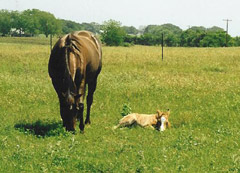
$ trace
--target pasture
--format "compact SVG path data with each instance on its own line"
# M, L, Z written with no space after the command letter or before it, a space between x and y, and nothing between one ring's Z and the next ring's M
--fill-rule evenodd
M10 38L0 38L0 168L0 172L181 172L240 172L240 166L240 48L165 48L165 60L161 62L161 48L144 46L122 47L103 47L103 69L99 76L97 89L95 93L91 116L92 125L86 126L84 134L80 134L78 127L76 134L65 132L62 126L59 111L58 99L50 80L47 70L50 51L46 40L42 39L38 40L32 38L21 40ZM131 108L132 112L147 113L155 113L157 109L165 110L169 107L171 111L170 120L173 128L162 132L137 127L112 130L113 126L117 124L121 116L122 109L125 104Z

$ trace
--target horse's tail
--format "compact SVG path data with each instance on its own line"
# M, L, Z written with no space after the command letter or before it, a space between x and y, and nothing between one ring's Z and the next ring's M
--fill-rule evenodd
M67 68L69 73L70 73L69 64L69 53L70 51L78 54L79 52L80 54L80 48L79 50L80 44L80 42L76 39L78 38L75 38L73 34L68 34L67 38L66 36L65 44L64 49L65 47L65 59Z
M68 35L65 42L65 47L64 45L65 49L65 60L67 72L70 74L69 61L69 49L71 44L70 37L69 39L70 35Z
M70 51L74 52L75 49L79 49L75 47L77 47L73 41L72 36L70 33L66 38L65 43L65 47L64 45L65 51L64 49L65 53L65 59L66 71L65 73L67 74L65 74L67 78L68 82L68 85L70 85L70 91L74 91L75 94L76 92L76 87L71 75L69 61L69 53Z

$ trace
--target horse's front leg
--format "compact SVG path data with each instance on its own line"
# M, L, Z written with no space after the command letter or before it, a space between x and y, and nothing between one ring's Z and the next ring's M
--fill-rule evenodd
M78 107L78 111L77 115L80 121L79 128L80 128L80 132L83 133L84 131L84 122L83 118L84 104L82 103L80 103Z
M78 111L77 116L80 121L79 128L80 128L80 132L83 133L84 131L84 120L83 116L84 108L84 104L85 90L86 86L85 88L85 81L83 80L80 86L79 91L80 94L78 95L81 97L77 98L77 107Z

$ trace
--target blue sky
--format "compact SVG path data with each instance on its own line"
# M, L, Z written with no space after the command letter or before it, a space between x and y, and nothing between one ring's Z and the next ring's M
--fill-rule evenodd
M146 0L91 0L0 0L0 9L15 10L21 11L34 8L49 12L55 15L56 18L65 19L75 21L80 23L85 22L96 22L101 24L104 21L111 19L119 21L124 25L130 26L134 26L137 28L151 24L162 25L160 24L171 23L178 26L183 29L186 29L190 26L202 26L207 27L218 26L226 29L226 23L222 19L229 19L233 20L229 24L229 33L233 36L240 36L240 0Z

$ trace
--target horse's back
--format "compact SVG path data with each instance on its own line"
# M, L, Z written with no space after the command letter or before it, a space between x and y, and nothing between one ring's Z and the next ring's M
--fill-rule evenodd
M70 33L60 38L59 39L52 50L49 62L49 71L50 77L56 76L52 73L58 74L57 70L57 66L59 66L59 63L64 63L63 60L64 55L62 55L63 51L61 51L62 48L66 46L71 42L77 47L79 51L76 51L77 54L81 54L82 55L78 57L82 59L81 61L85 64L83 68L85 68L82 70L86 70L86 74L91 78L90 76L94 76L98 74L100 72L102 63L102 57L101 44L100 42L94 34L88 31L77 31Z
M84 38L90 41L100 53L101 51L101 44L99 39L92 33L88 31L76 31L71 34L76 35L80 38L78 39Z
M97 37L92 33L88 31L77 31L73 33L72 34L78 38L80 43L81 43L82 54L86 56L85 57L87 67L86 71L88 76L94 76L98 74L100 72L102 63L102 55L101 44Z

